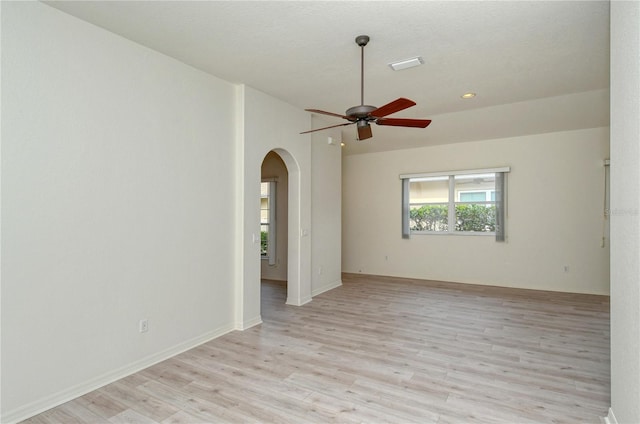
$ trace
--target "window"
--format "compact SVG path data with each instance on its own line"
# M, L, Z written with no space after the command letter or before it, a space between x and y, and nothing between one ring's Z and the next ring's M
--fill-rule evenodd
M445 234L493 234L499 242L504 240L505 194L505 176L510 168L497 168L495 169L443 172L439 173L401 175L403 191L403 237L408 238L411 233L426 234L436 233Z
M455 231L468 232L486 232L495 233L496 217L495 186L496 173L485 173L483 174L477 174L455 175L451 177L453 181L454 189L456 194L455 211ZM495 195L491 201L491 193Z
M263 181L261 184L260 221L261 231L261 258L267 260L270 265L275 265L276 261L276 236L276 185L276 181Z
M410 194L409 205L410 227L411 231L446 232L449 227L449 176L443 176L441 177L430 177L411 179L409 190Z

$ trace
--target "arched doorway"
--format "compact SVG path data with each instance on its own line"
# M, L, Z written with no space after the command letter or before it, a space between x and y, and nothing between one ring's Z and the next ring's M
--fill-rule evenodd
M236 245L242 258L237 262L238 282L235 288L237 307L235 311L236 329L243 330L262 323L261 312L261 298L260 269L261 265L260 242L260 172L263 159L269 151L265 150L254 158L256 164L245 172L246 179L241 179L242 200L238 207L242 212L242 218L237 222L243 235ZM299 306L311 301L310 257L310 179L302 171L297 159L291 153L281 148L271 149L279 155L285 164L288 172L287 251L287 277L286 304ZM246 204L252 207L246 208Z
M281 156L274 151L270 151L264 158L261 167L260 214L260 227L261 241L260 252L261 256L260 265L260 276L262 288L262 295L269 295L271 301L281 299L284 304L287 297L288 245L289 175L287 167Z
M303 202L302 198L307 195L302 192L303 183L301 179L300 167L293 155L286 150L277 148L268 153L276 153L285 164L288 174L287 215L287 222L285 226L287 228L286 271L287 291L286 304L299 306L311 301L311 285L309 277L310 257L309 229L308 224L303 226L300 220L308 214L308 201ZM306 190L310 190L309 186L305 184Z

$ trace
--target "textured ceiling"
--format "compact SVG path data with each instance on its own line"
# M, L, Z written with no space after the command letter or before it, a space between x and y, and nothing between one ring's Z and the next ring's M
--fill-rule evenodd
M246 84L301 108L315 108L342 114L348 108L360 103L360 51L354 40L357 35L366 34L372 38L365 50L365 103L379 106L399 97L407 97L417 102L415 106L391 117L433 118L433 124L425 129L373 127L374 138L361 142L355 141L355 127L344 127L345 154L357 153L602 126L608 125L609 47L609 3L598 1L443 1L330 1L196 1L54 1L47 4L231 82ZM421 55L426 63L420 67L394 72L386 65L390 62ZM476 92L478 97L464 101L459 95L469 91ZM339 118L323 117L327 125L341 123Z

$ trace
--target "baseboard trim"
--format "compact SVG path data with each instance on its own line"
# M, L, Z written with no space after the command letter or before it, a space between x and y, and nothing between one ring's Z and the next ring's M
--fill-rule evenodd
M617 419L616 419L614 414L612 408L609 408L608 413L608 415L603 419L605 423L606 424L618 424Z
M299 302L294 299L287 297L287 299L285 303L288 305L297 306L301 306L312 301L312 297L310 296L308 297L300 298Z
M8 412L0 417L0 422L7 424L13 424L43 412L79 397L163 361L200 345L235 330L231 324L203 334L157 353L148 356L125 366L91 379L85 383L79 384L57 393L50 395Z
M322 287L316 289L312 291L312 297L314 297L323 293L341 286L343 284L341 279L339 279L326 285Z
M235 329L238 330L243 331L252 327L258 325L262 324L263 322L261 318L261 315L258 315L258 316L243 322L238 323L238 324Z
M525 290L539 292L557 293L572 294L594 296L599 296L605 298L610 298L610 293L606 293L587 291L570 291L549 287L540 288L513 284L502 283L498 284L479 281L464 281L454 280L425 276L409 276L397 275L375 274L345 271L341 273L343 277L358 279L367 278L387 278L408 280L430 282L438 282L456 284L468 286L478 286L502 288L518 290Z

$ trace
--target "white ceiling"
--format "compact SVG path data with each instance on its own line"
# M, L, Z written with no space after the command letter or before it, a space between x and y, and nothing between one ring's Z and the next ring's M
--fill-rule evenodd
M365 34L372 38L365 50L365 104L380 106L399 97L406 97L418 102L416 106L391 116L434 119L432 125L425 129L373 126L374 137L361 142L355 140L356 131L353 126L344 127L345 154L358 153L603 126L609 125L609 1L601 1L262 1L54 1L47 4L231 82L246 84L300 108L315 108L342 114L347 108L360 104L360 49L354 42L356 35ZM420 67L394 72L386 65L390 62L421 55L426 63ZM342 123L339 118L323 117L326 125ZM478 95L470 101L459 97L470 90Z

